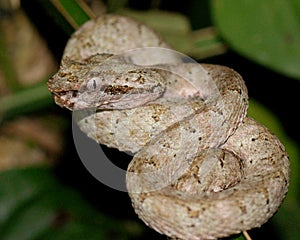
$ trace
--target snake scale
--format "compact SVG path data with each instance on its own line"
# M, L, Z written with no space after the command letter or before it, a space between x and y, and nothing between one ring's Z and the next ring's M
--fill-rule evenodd
M289 161L286 151L278 139L263 126L246 116L248 101L247 89L241 76L232 69L222 66L183 61L180 55L174 51L150 28L130 18L118 15L108 14L89 21L77 30L69 40L66 46L59 71L48 82L48 87L58 105L73 110L91 108L95 111L78 122L81 129L90 137L100 143L124 151L131 151L135 154L127 169L126 184L134 209L140 218L149 226L159 232L175 239L214 239L228 236L242 231L261 226L278 210L287 192L289 181Z

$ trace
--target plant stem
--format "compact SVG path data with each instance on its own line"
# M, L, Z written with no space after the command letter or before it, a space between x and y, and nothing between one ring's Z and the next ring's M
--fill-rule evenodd
M248 233L246 232L248 231L243 231L243 234L246 240L252 240Z
M10 118L25 112L31 112L46 106L48 106L53 103L51 95L44 82L42 84L40 83L34 86L20 91L12 95L5 96L0 99L0 122L8 118Z

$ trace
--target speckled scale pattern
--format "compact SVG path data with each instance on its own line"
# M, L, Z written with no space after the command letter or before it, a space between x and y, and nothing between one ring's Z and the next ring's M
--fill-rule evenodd
M48 82L48 88L53 93L56 103L71 110L92 109L91 113L77 122L81 129L90 137L101 144L135 153L134 157L128 167L126 183L135 211L146 224L157 231L174 239L216 239L232 235L264 224L279 208L288 190L289 178L289 161L286 151L278 139L263 126L246 116L248 101L247 89L241 76L233 70L223 66L191 63L183 63L174 52L149 51L144 49L134 50L145 47L171 48L156 33L146 26L130 18L117 15L104 15L85 24L73 34L66 46L60 69Z

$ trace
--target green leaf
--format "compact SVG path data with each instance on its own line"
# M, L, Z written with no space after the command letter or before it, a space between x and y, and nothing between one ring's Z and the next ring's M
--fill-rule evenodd
M83 0L69 1L71 0L50 0L52 1L37 0L37 2L53 20L59 26L68 34L71 35L74 31L76 29L85 22L94 17L93 13Z
M170 44L173 48L179 51L186 52L189 48L190 40L189 36L190 32L190 27L188 19L183 15L179 13L175 13L157 10L142 11L138 11L127 9L118 9L117 13L128 16L132 17L142 22L148 26L152 28L159 33L160 33L164 40Z
M215 24L223 37L233 49L247 57L263 65L288 76L300 79L300 4L299 0L242 0L238 1L234 0L211 0L212 14Z
M36 111L52 104L54 104L52 99L51 94L47 88L46 84L43 82L19 91L11 95L0 97L0 123L3 121L21 114L32 112Z
M64 187L56 180L51 170L46 168L29 168L31 169L13 170L0 173L0 235L2 240L11 240L20 239L24 240L43 239L67 239L84 239L91 240L108 239L112 236L116 239L129 239L135 235L138 231L134 233L127 230L122 222L103 215L95 210L89 205L77 194L71 190Z
M182 14L176 12L170 12L158 10L138 11L127 9L119 9L117 13L128 16L132 17L142 22L153 29L160 34L165 41L170 44L172 48L178 51L186 54L197 59L202 59L206 57L210 57L222 53L224 53L225 49L224 45L219 37L213 28L209 27L194 31L192 31L188 18Z
M107 0L106 2L107 12L115 12L120 9L125 7L128 1L129 0Z
M51 0L52 3L57 9L65 18L75 29L77 28L92 17L95 15L92 12L86 4L81 0L74 1L66 0Z

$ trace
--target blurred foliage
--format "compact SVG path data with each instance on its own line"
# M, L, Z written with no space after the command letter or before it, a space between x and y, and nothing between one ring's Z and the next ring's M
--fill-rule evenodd
M212 0L212 13L216 24L222 36L235 50L249 58L267 67L292 77L300 79L300 24L300 0L267 0L263 1L243 0L239 1L229 0Z
M42 239L54 240L62 239L93 239L97 240L102 239L131 239L135 236L141 234L140 226L132 224L136 228L129 228L121 220L117 220L99 213L94 209L75 192L64 187L56 180L52 170L45 168L29 168L20 170L12 170L0 173L0 210L1 214L0 227L0 233L1 239L10 240L23 239L21 240Z
M64 0L53 0L49 1L35 0L35 6L47 13L51 20L68 36L79 26L88 19L102 12L115 12L137 18L155 29L177 50L189 55L199 60L205 60L226 53L227 49L233 50L249 59L274 71L300 80L300 3L296 0L268 0L264 1L244 0L237 1L231 0L194 0L186 1L184 9L178 0L173 2L160 0L145 1L107 0L98 4L94 11L81 0L72 1ZM0 239L133 239L146 239L143 233L144 227L133 220L127 226L125 221L104 215L82 197L76 190L72 190L59 182L51 168L40 168L16 169L0 172ZM248 114L265 125L278 136L285 146L289 154L291 162L291 182L287 198L277 214L271 219L272 231L276 230L277 239L298 240L298 228L300 224L299 191L299 178L297 174L299 168L299 146L287 136L277 116L258 102L251 100ZM8 86L10 94L6 94L0 97L0 121L6 121L28 113L39 114L54 104L44 83L49 76L45 76L39 83L26 87L19 85L4 39L0 37L0 72ZM0 35L4 31L0 26ZM244 239L240 235L238 239ZM90 3L95 1L86 1Z

